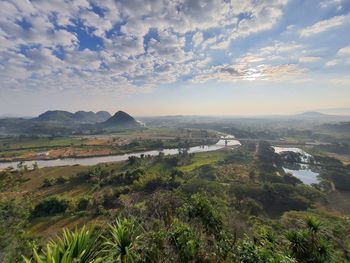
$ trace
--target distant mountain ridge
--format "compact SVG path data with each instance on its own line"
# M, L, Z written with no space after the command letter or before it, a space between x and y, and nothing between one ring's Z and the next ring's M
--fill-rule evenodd
M119 111L112 116L107 111L99 111L95 113L91 111L78 111L74 113L68 111L58 110L49 110L34 118L8 118L0 119L0 134L9 135L49 135L53 136L74 135L87 134L85 135L96 134L101 134L107 132L120 131L124 129L138 129L143 126L131 116L125 112Z
M87 130L106 129L110 130L129 129L138 128L142 126L139 122L135 120L132 116L127 113L123 111L118 111L112 117L108 112L104 111L100 111L95 113L91 111L78 111L74 113L68 111L56 110L51 110L45 112L41 114L37 117L32 119L33 123L40 123L39 125L57 125L65 127L73 126L74 127L79 127L82 131Z
M295 117L299 117L314 118L324 117L331 116L331 115L318 112L314 111L306 111L308 112L304 112L299 114L294 115Z
M33 119L38 121L53 122L69 122L90 123L96 123L103 122L110 118L111 116L108 112L104 111L100 111L95 113L91 111L78 111L74 113L68 111L56 110L51 110L45 112L41 114L36 118Z

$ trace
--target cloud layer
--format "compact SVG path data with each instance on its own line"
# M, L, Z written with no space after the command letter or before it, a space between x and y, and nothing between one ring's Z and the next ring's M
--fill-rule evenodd
M349 43L319 44L317 36L349 27L350 18L346 4L342 1L323 1L315 7L315 17L299 22L294 15L291 4L286 0L255 1L223 0L107 0L103 1L91 0L50 0L5 0L0 2L0 75L1 89L48 89L59 90L64 89L99 90L115 92L149 92L159 85L178 82L201 83L211 80L230 82L259 80L276 81L289 79L298 81L306 74L318 68L326 69L349 65ZM246 40L257 44L243 45Z

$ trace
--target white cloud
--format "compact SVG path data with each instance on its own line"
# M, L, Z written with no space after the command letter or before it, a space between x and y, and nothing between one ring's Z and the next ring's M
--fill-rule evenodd
M338 59L333 59L328 61L327 61L325 65L325 66L329 68L329 67L333 67L339 64L340 62L340 60Z
M323 9L331 8L335 7L337 11L341 11L343 9L343 5L342 7L343 0L325 0L320 2L320 7Z
M300 36L303 37L309 37L313 35L321 33L329 30L343 25L347 23L349 23L350 15L342 15L340 16L336 16L329 19L320 21L310 26L305 28L300 31Z
M202 43L204 39L203 40L203 36L202 32L197 32L193 35L192 40L192 41L195 47L196 47Z
M338 56L350 56L350 45L348 46L346 46L340 49L339 50L337 53Z
M339 49L334 57L333 57L328 61L325 63L325 67L328 68L339 66L350 65L350 45L344 47Z
M305 71L304 69L300 68L296 65L292 64L277 65L261 64L254 66L246 64L238 64L230 65L226 64L226 65L215 66L210 69L203 74L196 76L193 81L196 82L205 82L212 79L215 79L219 81L229 82L233 82L245 80L261 80L278 81L292 79L294 80L296 76L302 75Z
M313 63L321 60L321 58L320 57L308 56L303 56L299 58L299 63Z

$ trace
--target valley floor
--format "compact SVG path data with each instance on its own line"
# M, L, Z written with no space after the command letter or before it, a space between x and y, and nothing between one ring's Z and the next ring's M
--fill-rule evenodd
M346 186L350 177L339 179L334 171L347 172L346 168L337 162L336 171L330 159L320 160L328 172L323 174L319 185L313 186L304 185L297 179L283 172L279 158L268 143L246 143L237 148L226 148L218 151L190 154L184 151L177 155L169 156L162 155L137 158L131 158L127 161L93 166L69 166L45 168L39 168L29 171L23 169L7 170L0 173L0 203L1 207L0 224L6 226L0 231L4 239L0 243L0 249L4 258L26 255L30 257L32 244L44 245L48 240L60 235L63 228L73 229L84 225L97 228L103 232L107 232L106 225L118 218L138 219L146 232L140 238L150 245L146 249L151 249L152 242L146 233L157 235L168 232L170 236L164 236L164 249L169 253L171 262L175 262L207 258L208 262L221 262L226 258L227 262L238 259L245 253L242 244L251 244L257 257L261 257L261 249L277 262L295 262L293 261L278 261L278 258L298 258L290 248L287 231L302 231L303 220L311 216L322 222L322 227L328 232L327 237L319 236L327 241L332 248L329 252L336 261L349 257L349 251L341 243L350 244L350 224L349 219L350 189L338 189L338 186ZM183 255L185 248L174 242L172 235L180 235L182 242L196 242L195 250L189 254ZM269 241L276 251L269 251L271 248L252 243L256 239L267 243L264 231L276 237ZM158 252L159 259L151 262L163 262L166 256ZM330 181L336 186L336 191L326 187ZM226 246L224 252L220 246Z

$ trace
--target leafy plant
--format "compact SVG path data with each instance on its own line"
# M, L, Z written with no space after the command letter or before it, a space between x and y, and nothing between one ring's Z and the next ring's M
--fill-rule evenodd
M28 263L32 262L39 263L95 263L102 262L102 258L98 256L99 252L99 234L93 233L95 232L84 227L80 230L75 230L74 232L64 229L62 238L58 238L57 241L52 241L47 244L45 249L40 250L36 248L33 249L33 255L32 259L24 258L25 262Z
M305 221L306 229L288 231L287 238L290 242L290 248L293 256L300 262L311 263L311 262L316 263L331 262L332 254L332 249L325 236L321 231L321 224L316 218L312 217L308 217Z
M171 237L172 242L175 247L178 251L182 262L189 262L189 261L194 259L198 252L200 245L199 241L194 232L188 224L184 223L177 219L174 219L173 223L171 227L172 228Z
M137 249L137 244L141 231L141 227L137 224L136 220L132 218L133 219L117 219L115 223L109 226L111 236L106 238L106 242L104 244L105 249L104 251L106 255L104 259L109 262L117 262L126 263L135 262L139 256Z

